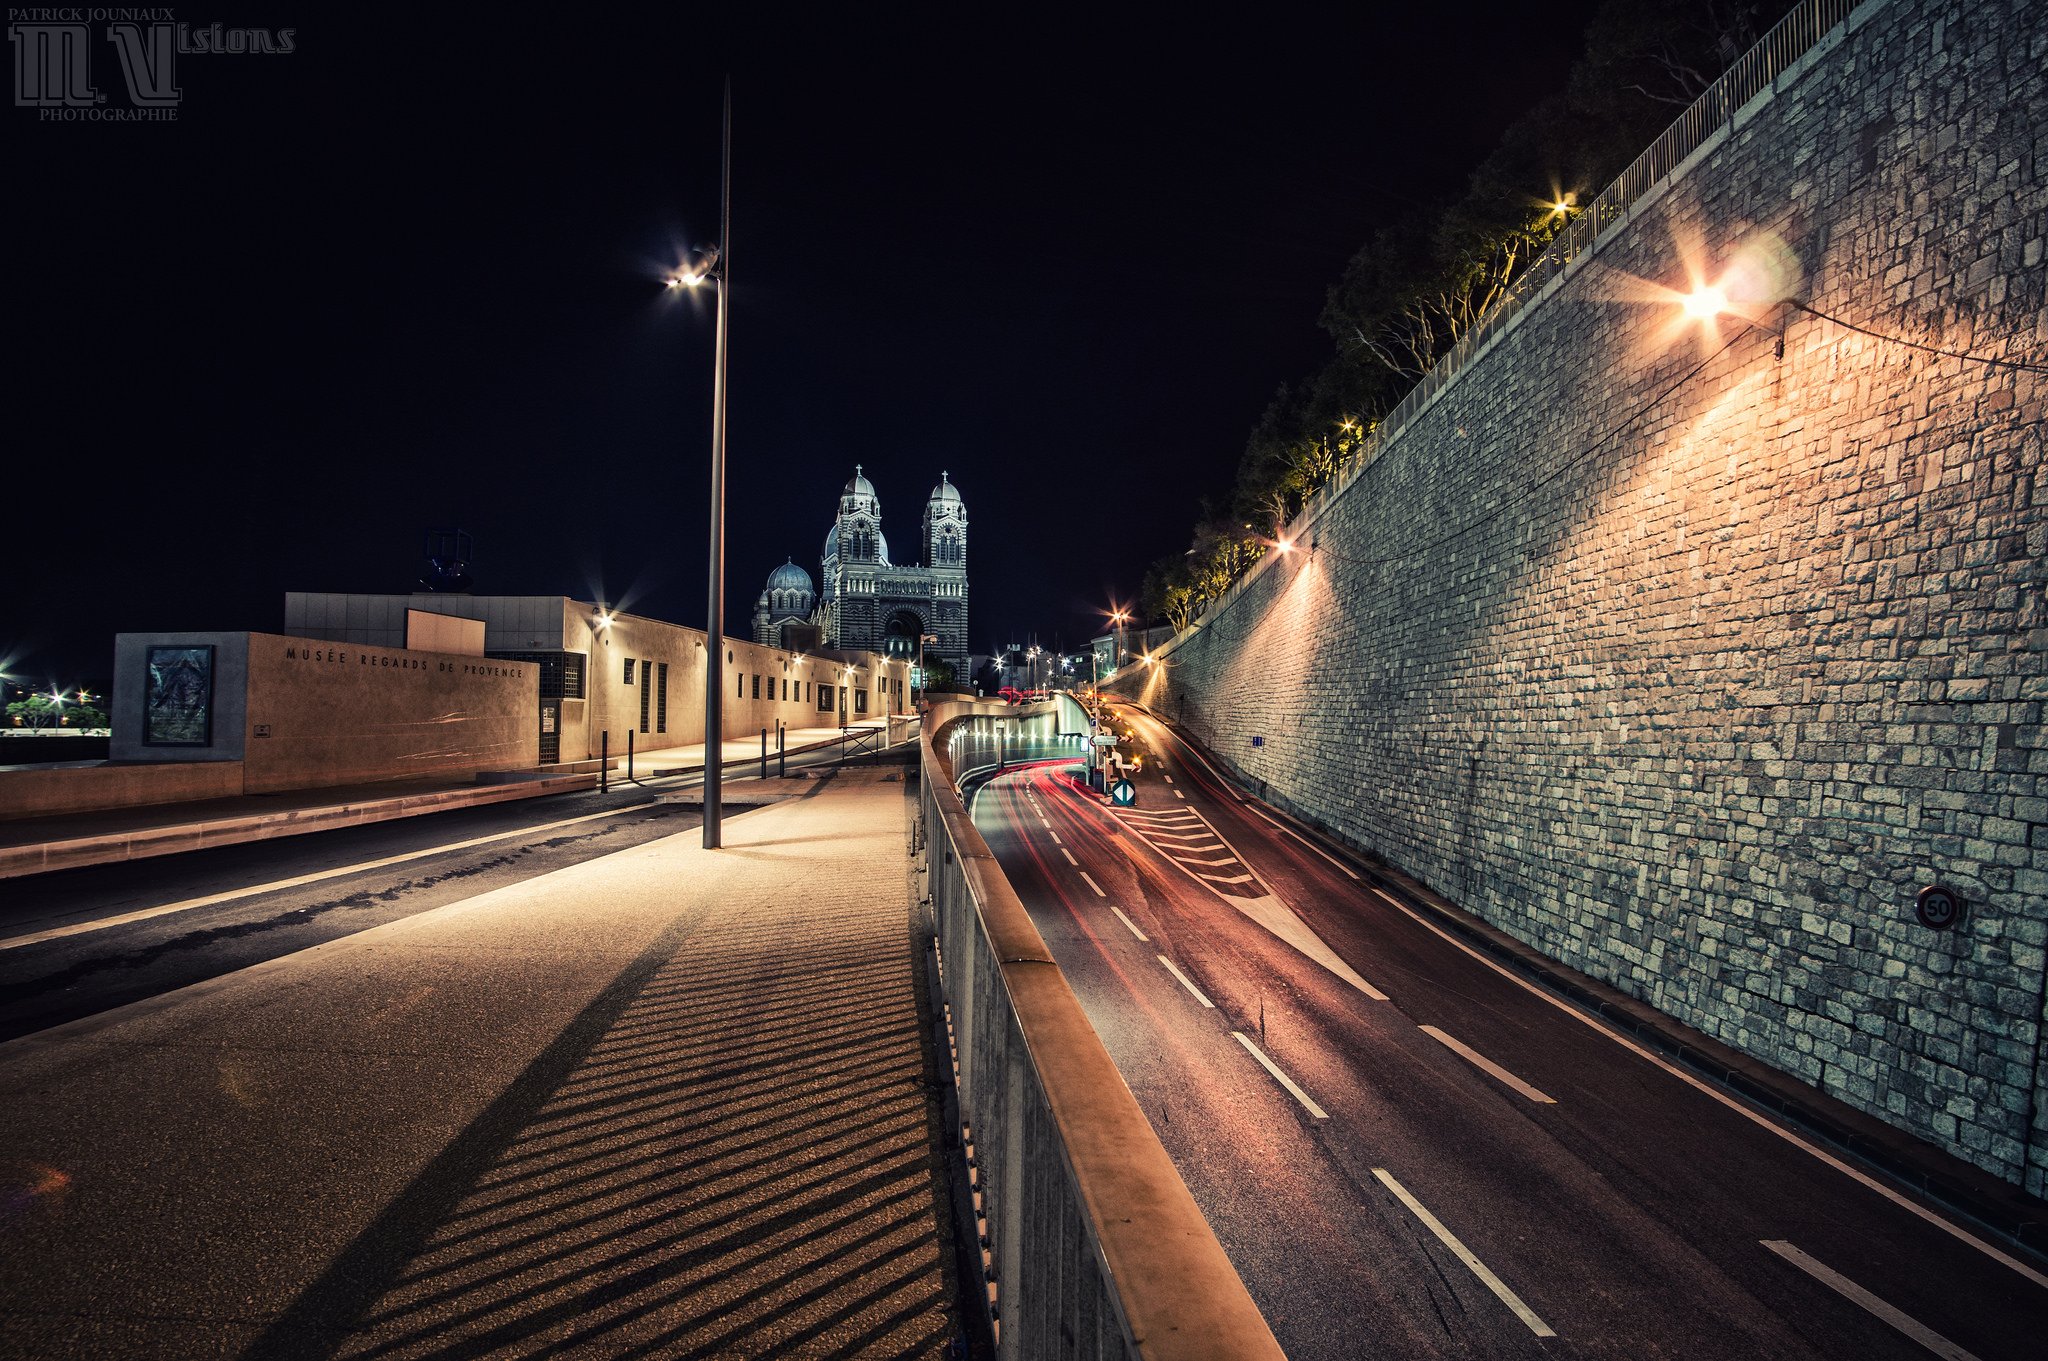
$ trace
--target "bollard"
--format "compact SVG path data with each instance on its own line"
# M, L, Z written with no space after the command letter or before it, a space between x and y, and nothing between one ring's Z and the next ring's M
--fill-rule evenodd
M605 730L601 735L600 776L600 794L608 793L608 774L609 770L608 747L609 731Z
M786 725L778 719L776 731L777 735L778 774L782 778L787 778Z
M767 778L768 752L768 729L761 729L761 736L760 777L764 782Z
M626 775L629 782L634 780L635 731L629 728L628 735L628 747Z

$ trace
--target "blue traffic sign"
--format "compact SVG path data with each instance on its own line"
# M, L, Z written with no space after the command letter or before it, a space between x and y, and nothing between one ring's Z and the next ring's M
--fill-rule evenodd
M1135 788L1132 782L1126 779L1120 779L1113 784L1111 791L1111 796L1114 803L1119 806L1129 806L1135 803Z

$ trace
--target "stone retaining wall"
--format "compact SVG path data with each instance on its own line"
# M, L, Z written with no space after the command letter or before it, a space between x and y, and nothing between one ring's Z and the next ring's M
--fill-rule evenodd
M2048 489L2040 478L2048 388L2048 340L2043 253L2048 231L2048 10L2015 1L1873 0L1645 201L1302 526L1302 551L1271 558L1207 619L1114 686L1177 718L1272 797L1565 962L2041 1195L2048 1167L2048 1110L2038 1110L2048 905L2048 757L2042 730ZM1689 322L1651 286L1783 266L1794 297L1847 326L1792 307L1758 311L1756 327ZM1920 924L1915 894L1938 882L1966 904L1953 930Z

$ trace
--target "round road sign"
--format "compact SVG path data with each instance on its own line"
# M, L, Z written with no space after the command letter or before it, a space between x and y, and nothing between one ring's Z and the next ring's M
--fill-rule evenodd
M1115 782L1111 789L1112 801L1119 806L1129 806L1135 803L1135 788L1132 782L1126 779L1122 779Z
M1918 892L1916 903L1916 916L1925 927L1938 930L1947 929L1955 925L1962 913L1962 902L1952 891L1937 885L1928 885Z

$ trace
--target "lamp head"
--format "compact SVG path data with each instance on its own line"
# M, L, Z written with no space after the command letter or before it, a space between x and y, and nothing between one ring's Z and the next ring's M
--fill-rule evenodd
M1681 299L1681 306L1688 317L1703 321L1729 310L1728 298L1720 285L1702 285Z

